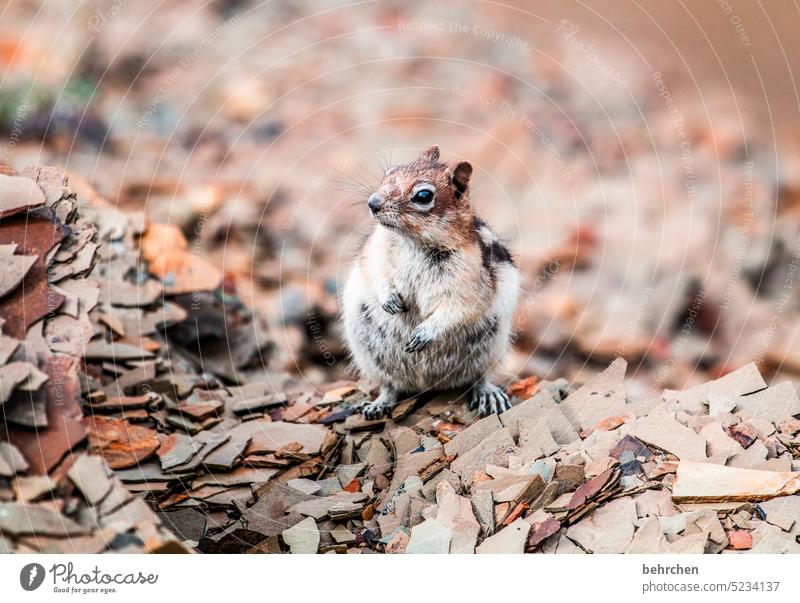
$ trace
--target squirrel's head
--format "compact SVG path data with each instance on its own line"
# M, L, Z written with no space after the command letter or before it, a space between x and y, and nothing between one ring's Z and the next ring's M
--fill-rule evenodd
M427 149L413 162L391 168L385 174L376 192L370 196L368 206L374 217L381 225L425 244L448 247L458 243L459 236L472 222L472 211L469 198L469 183L472 172L472 165L465 161L455 161L448 164L439 161L439 147L434 145Z

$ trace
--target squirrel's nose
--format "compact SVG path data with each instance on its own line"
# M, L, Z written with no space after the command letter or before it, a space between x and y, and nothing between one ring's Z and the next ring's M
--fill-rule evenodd
M368 201L368 206L370 210L373 214L377 212L380 208L382 201L382 199L378 193L373 193L370 197Z

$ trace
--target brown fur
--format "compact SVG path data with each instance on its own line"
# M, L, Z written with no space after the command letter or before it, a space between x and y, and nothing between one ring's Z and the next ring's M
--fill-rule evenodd
M392 168L385 174L377 192L383 199L381 213L388 218L394 218L389 223L383 222L379 213L378 220L390 227L394 226L420 238L423 243L444 249L463 249L479 243L474 226L474 213L470 202L468 182L472 169L469 163L458 160L449 164L439 161L438 146L428 148L416 161ZM415 186L426 182L432 184L436 188L434 208L429 211L421 211L408 199ZM436 219L447 224L446 236L431 238L431 224ZM459 195L459 188L463 188L464 192Z

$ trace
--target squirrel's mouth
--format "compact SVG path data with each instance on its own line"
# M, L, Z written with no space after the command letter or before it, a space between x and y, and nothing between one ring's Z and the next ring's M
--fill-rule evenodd
M392 213L384 212L380 212L374 215L374 217L379 224L388 228L395 229L399 229L400 226L395 215Z

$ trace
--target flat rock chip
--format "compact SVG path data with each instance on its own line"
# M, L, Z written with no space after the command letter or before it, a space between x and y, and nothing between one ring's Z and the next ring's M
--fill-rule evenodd
M800 398L794 385L787 381L752 394L736 397L738 409L746 411L762 419L775 422L800 414Z
M361 463L357 463L355 464L337 466L334 472L342 488L347 487L365 468L365 464Z
M202 447L202 445L194 441L190 436L184 434L174 433L166 437L157 450L157 454L160 460L162 467L165 471L187 463L197 454Z
M57 482L48 476L18 476L14 481L12 485L14 491L18 502L33 502L44 495L53 491L57 487Z
M764 389L767 385L753 362L718 379L682 391L670 390L664 390L661 398L668 401L675 400L685 409L701 409L712 394L725 394L735 396L740 396Z
M203 459L203 464L210 469L215 470L222 470L231 469L242 457L250 442L250 437L240 434L232 436L229 440L217 448Z
M229 473L216 473L203 476L192 482L193 487L201 486L206 484L227 486L267 482L275 475L281 471L279 469L259 468L241 467Z
M9 401L15 389L27 381L30 375L32 365L26 362L13 362L1 367L0 368L0 405L4 404Z
M99 287L99 299L103 304L111 306L133 307L148 306L154 304L161 298L163 290L162 286L153 280L148 281L142 285L137 285L120 280L118 281L109 281L105 279L101 279L98 283Z
M472 494L470 498L473 510L476 518L480 523L483 535L487 536L494 532L495 522L493 496L491 490L478 490Z
M625 551L633 539L635 527L634 522L638 520L635 503L629 496L611 501L600 507L591 514L568 528L567 536L578 543L586 550L595 553L621 553Z
M512 523L499 531L485 540L476 549L476 553L481 554L519 554L523 553L531 526L528 522L523 519L517 519Z
M151 223L140 241L143 258L147 261L151 272L159 277L164 282L166 294L174 295L204 291L210 291L219 287L223 274L210 262L190 250L187 241L180 229L174 225Z
M15 338L0 334L0 365L7 363L9 359L20 346L21 342Z
M515 449L515 444L508 428L503 428L490 435L470 450L457 458L451 465L451 470L460 476L465 483L471 483L476 472L483 471L486 466L490 464L502 466L507 466L507 456Z
M180 510L159 513L159 517L164 524L181 538L185 540L191 540L198 541L205 535L206 525L207 524L205 515L201 511L193 509L178 509Z
M34 431L7 426L7 430L9 442L16 446L30 465L30 472L37 474L49 473L64 457L71 450L86 439L86 432L79 418L83 415L79 404L80 392L80 384L77 377L77 360L61 355L53 355L45 361L44 371L50 378L44 386L48 429Z
M45 196L40 187L32 180L26 177L0 174L0 217L6 217L41 205L45 203Z
M800 533L800 495L780 497L759 503L759 505L766 515L766 521L771 524L775 525L788 532L796 533Z
M299 443L302 447L300 452L307 454L318 454L328 433L327 429L321 426L309 424L300 424L284 422L274 422L258 420L254 420L242 424L230 430L231 437L247 436L251 437L249 452L257 451L261 453L274 452L290 444Z
M0 298L0 318L4 319L3 330L6 334L21 340L25 338L29 327L59 308L65 298L49 286L45 258L51 249L60 243L64 235L61 226L44 218L20 215L4 220L0 224L0 245L15 244L19 247L19 253L37 258L34 264L27 272L17 293Z
M37 259L37 256L14 255L9 253L0 253L0 262L2 262L2 269L0 269L0 297L4 296L14 290L22 281L25 276L35 263Z
M441 480L436 489L437 511L436 519L452 530L452 535L449 552L453 554L470 554L474 552L476 543L480 530L480 525L473 512L471 503L469 499L458 495L450 483Z
M593 427L604 418L618 413L625 403L624 377L626 372L627 362L621 358L617 358L608 368L588 381L576 391L568 396L560 405L567 417L575 424L579 425L583 431Z
M313 495L321 490L321 486L318 482L302 478L287 480L286 485L303 493L309 495Z
M727 461L728 458L744 452L744 448L735 440L726 433L719 422L712 422L699 431L699 435L706 439L707 445L706 449L709 457L719 457Z
M80 491L89 504L94 506L101 502L109 493L113 486L113 482L109 479L107 469L101 458L84 454L77 458L75 462L68 472L68 477Z
M774 554L796 554L800 553L800 545L793 536L788 534L778 527L765 522L760 524L751 534L753 546L748 552L755 554L761 553Z
M561 527L561 523L553 517L551 517L533 525L527 541L527 546L533 548L537 547L545 540L559 531Z
M708 463L681 461L678 466L673 486L673 501L678 502L726 502L763 500L775 497L791 495L800 492L800 472L781 472L745 469L721 466Z
M633 436L646 443L657 447L673 454L681 460L706 461L706 440L691 429L686 427L677 421L671 413L654 413L640 419L633 423L629 433Z
M571 510L577 509L585 504L596 496L609 482L615 473L614 469L612 468L596 476L580 486L572 495L567 504L567 508Z
M410 476L418 477L420 471L429 466L433 463L443 458L443 448L441 447L426 451L414 452L400 456L396 461L395 470L390 484L385 493L385 499L391 497Z
M177 475L164 473L159 463L153 462L146 462L127 469L115 470L114 475L122 481L126 483L137 483L153 481L168 481L177 479Z
M356 538L354 534L342 525L337 525L330 533L333 538L337 544L350 544L355 542Z
M453 533L452 529L437 519L432 518L426 520L412 528L411 536L405 551L406 554L447 554L450 549L450 544Z
M538 419L545 415L545 411L555 407L555 403L551 394L545 391L540 391L532 397L502 413L498 417L503 425L510 428L514 437L518 436L517 427L519 419Z
M303 518L297 513L286 514L287 510L298 503L311 498L307 495L274 481L269 481L265 487L259 489L257 502L243 512L243 518L249 529L262 534L266 537L279 535L284 530L292 525L291 517L295 517L294 523Z
M47 506L16 503L0 503L0 532L16 535L68 536L86 534L88 530Z
M334 507L343 503L354 503L362 501L366 499L366 495L362 493L341 492L334 495L323 497L310 497L292 506L290 510L317 519L321 519L328 515Z
M455 454L459 455L469 450L479 443L495 431L500 430L503 426L496 414L492 414L477 421L455 436L451 441L446 443L444 447L446 455L451 455Z
M0 477L12 477L18 473L27 471L29 465L17 448L8 442L0 442Z
M123 420L97 416L84 418L84 424L89 435L90 446L104 457L109 466L114 469L123 469L137 466L156 452L160 445L155 431L147 428L131 424Z
M312 517L307 518L288 529L284 530L282 534L283 539L290 548L291 554L316 554L320 541L320 534L316 523Z
M237 414L247 414L260 412L272 407L280 406L286 403L285 396L266 395L253 398L239 400L235 402L232 408L233 412Z

